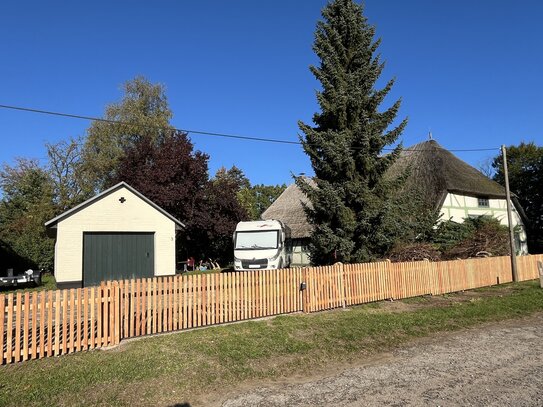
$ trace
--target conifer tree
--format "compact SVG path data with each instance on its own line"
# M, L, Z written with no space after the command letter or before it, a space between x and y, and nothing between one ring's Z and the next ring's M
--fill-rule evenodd
M363 7L352 0L334 0L322 10L323 21L317 23L313 49L321 61L319 66L311 66L310 70L321 84L322 88L316 95L321 110L314 115L314 126L299 122L300 127L305 136L301 138L304 150L310 158L315 174L316 189L301 177L295 181L307 195L311 204L306 209L308 219L314 227L310 247L313 264L328 264L335 261L354 262L367 261L381 256L390 248L401 228L399 224L401 218L394 194L402 180L392 180L383 176L401 152L401 144L387 154L383 154L383 148L396 142L406 124L406 119L390 130L400 106L400 99L381 112L380 106L394 84L394 80L390 80L382 89L376 89L376 83L385 67L377 51L380 40L374 40L375 28L369 24L363 14Z

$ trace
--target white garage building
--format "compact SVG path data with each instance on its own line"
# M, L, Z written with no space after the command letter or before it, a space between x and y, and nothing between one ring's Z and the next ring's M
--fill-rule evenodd
M54 272L58 287L65 288L98 285L101 281L171 275L175 274L175 248L177 231L186 226L126 183L122 182L116 185L49 221L45 224L50 234L56 238Z

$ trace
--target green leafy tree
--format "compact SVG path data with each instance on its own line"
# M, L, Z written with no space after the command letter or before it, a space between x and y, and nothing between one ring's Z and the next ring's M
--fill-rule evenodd
M57 215L73 207L91 197L93 193L93 187L85 177L81 153L83 140L71 138L67 140L62 140L56 143L46 143L48 158L47 171L49 172L51 180L53 184L53 195Z
M520 204L525 212L529 222L527 223L528 247L530 253L543 253L543 147L537 145L533 142L527 143L523 142L516 146L511 146L507 147L507 154L510 189L517 197ZM494 180L505 186L505 180L503 168L503 157L500 155L494 158L492 165L495 171Z
M218 169L214 178L216 182L217 181L224 181L232 185L238 191L242 189L250 187L250 181L245 175L243 171L234 165L230 169L226 169L224 166Z
M25 260L30 265L35 268L41 268L51 270L53 266L54 248L54 241L47 237L44 223L53 217L54 213L53 194L53 185L48 173L34 160L18 159L15 166L4 165L0 173L0 187L2 188L3 196L0 202L0 239L13 255Z
M82 151L85 173L88 180L93 186L96 191L103 190L113 179L120 160L124 157L126 150L142 139L149 139L157 143L167 136L172 134L170 120L173 115L169 107L164 86L160 84L153 84L143 77L137 77L124 84L122 88L124 95L120 102L107 105L103 119L110 121L116 121L121 123L112 123L100 121L93 122L87 132L87 138Z
M374 40L375 30L367 21L363 14L363 7L350 0L336 0L329 3L322 11L323 21L318 21L313 49L321 61L319 66L309 68L323 87L316 95L321 110L313 116L314 126L299 122L300 127L306 138L301 138L304 150L310 158L315 174L316 188L312 188L303 178L297 178L296 182L309 198L313 208L306 207L307 217L314 227L310 247L312 261L317 264L327 264L335 261L354 262L367 261L384 255L393 244L402 228L398 222L401 218L394 192L401 184L400 179L388 179L383 176L401 152L401 145L388 154L383 154L383 148L397 141L406 124L406 119L390 130L400 106L400 100L393 103L391 107L381 112L379 107L393 86L394 80L390 80L382 89L376 89L376 83L385 67L377 51L380 40Z
M238 200L241 205L246 211L246 217L242 220L258 220L263 212L269 207L286 188L286 184L280 185L265 185L263 184L251 185L249 180L245 175L242 170L233 165L229 170L222 166L216 173L215 180L222 180L233 186L236 191Z
M276 200L279 195L281 195L286 188L286 184L278 185L270 185L259 184L243 188L238 193L238 198L242 205L246 209L250 220L258 220L266 209Z

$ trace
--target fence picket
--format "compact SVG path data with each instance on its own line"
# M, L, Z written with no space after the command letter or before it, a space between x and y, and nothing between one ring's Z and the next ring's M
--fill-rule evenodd
M88 339L89 328L88 324L89 316L89 293L88 288L83 288L83 315L82 322L83 326L82 339L82 350L87 350L89 342Z
M8 294L7 311L7 327L6 354L5 359L7 363L11 363L12 359L12 345L13 323L13 317L14 297L13 293Z
M96 310L97 328L96 343L95 347L99 347L103 346L103 293L104 287L101 285L100 287L96 287Z
M30 293L25 291L24 298L24 313L22 317L24 326L23 327L23 335L22 340L23 344L22 361L26 361L28 359L29 345L29 340L30 310Z
M71 354L74 350L75 345L74 336L74 332L75 330L73 321L75 317L75 289L70 289L69 297L68 299L67 321L68 326L67 331L68 340L67 341L67 352Z
M5 301L6 301L5 295L4 294L0 294L0 302L1 306L0 311L0 364L4 364L5 362L4 348L5 340L4 342L5 325L6 305Z
M96 323L96 287L92 287L88 290L90 290L90 322L89 326L90 332L90 349L94 349L96 346L96 328L97 330Z
M38 337L37 331L38 327L37 323L38 321L38 293L33 291L32 296L32 310L31 321L32 325L31 330L31 336L32 334L30 353L29 357L32 359L36 359L38 351L37 341Z
M15 325L15 342L13 350L15 358L15 362L20 361L21 353L21 348L20 344L21 336L20 327L21 329L22 299L22 295L19 291L16 296L15 311L15 316L16 320Z

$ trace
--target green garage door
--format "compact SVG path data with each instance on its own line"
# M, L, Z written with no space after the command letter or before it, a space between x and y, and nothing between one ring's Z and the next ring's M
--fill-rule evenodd
M153 277L154 273L154 233L94 233L88 232L83 234L83 286L99 285L101 281Z

